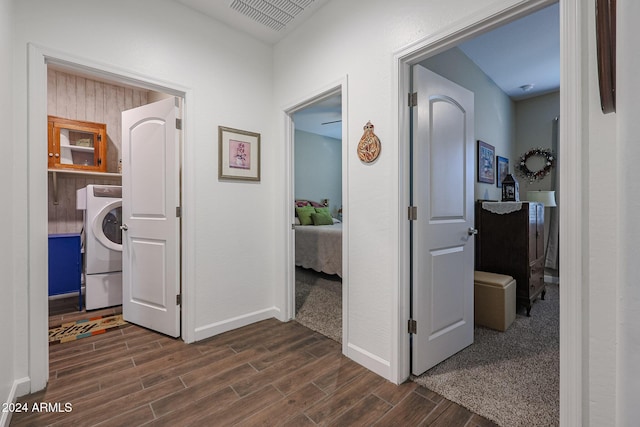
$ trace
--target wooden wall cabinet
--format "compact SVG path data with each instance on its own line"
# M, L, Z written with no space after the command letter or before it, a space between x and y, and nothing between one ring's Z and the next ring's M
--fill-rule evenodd
M66 119L48 115L48 169L70 169L100 172L107 172L107 133L105 124Z
M492 212L482 207L483 201L476 202L475 221L478 232L476 239L476 270L510 275L515 279L517 288L516 295L517 303L525 306L529 317L533 301L538 298L544 299L545 292L544 275L544 207L541 203L527 202L521 202L521 208L513 212L500 214Z

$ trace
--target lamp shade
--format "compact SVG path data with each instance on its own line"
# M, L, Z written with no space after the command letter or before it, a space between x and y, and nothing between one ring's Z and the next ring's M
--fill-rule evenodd
M529 201L541 203L546 207L556 207L557 205L555 199L555 191L547 191L539 190L537 191L527 191L527 200Z

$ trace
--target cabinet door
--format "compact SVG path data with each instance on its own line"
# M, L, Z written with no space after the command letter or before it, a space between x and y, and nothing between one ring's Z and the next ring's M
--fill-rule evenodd
M544 263L541 257L530 265L529 285L527 298L531 299L531 297L536 296L543 290L544 286Z
M55 295L71 293L80 291L81 281L81 246L79 234L55 234L49 236L48 242L49 256L49 263L48 267L49 275L49 295Z
M50 135L49 146L49 164L51 168L89 170L106 172L106 125L97 123L77 121L49 116Z
M55 168L55 167L59 160L59 152L56 148L53 128L54 128L53 122L49 119L48 126L48 168Z
M529 213L528 218L528 239L529 257L529 261L533 261L539 258L538 251L538 241L537 243L538 235L537 210L537 203L528 203L528 209Z
M536 230L537 234L536 243L536 250L537 258L544 258L545 253L544 236L545 236L544 229L544 204L536 204Z

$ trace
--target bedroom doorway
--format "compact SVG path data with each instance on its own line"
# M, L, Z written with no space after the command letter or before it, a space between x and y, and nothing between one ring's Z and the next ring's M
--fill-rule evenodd
M330 338L339 343L343 342L344 283L343 252L344 243L343 234L343 130L342 120L343 114L342 92L339 87L312 98L290 113L292 129L290 147L291 191L289 201L293 204L292 227L292 280L290 285L291 317L304 326Z
M498 406L492 400L502 405L509 400L498 393L487 393L476 399L479 395L472 393L475 378L489 378L500 386L490 387L490 381L482 380L482 389L509 390L508 397L520 395L513 390L531 389L531 385L504 368L509 359L518 360L518 370L531 371L542 373L537 378L542 382L535 390L546 398L544 403L526 408L533 413L543 413L546 418L534 417L546 425L557 424L559 417L559 350L562 346L559 335L560 329L559 320L560 310L568 307L560 303L558 286L549 285L546 290L553 290L545 301L538 301L530 318L520 309L514 322L507 331L496 332L488 328L478 327L473 345L424 374L413 378L417 382L446 397L459 396L458 402L484 415ZM442 49L443 41L427 43L399 61L406 73L400 93L412 92L409 68L420 64L450 79L457 78L473 89L477 97L486 96L487 88L474 84L468 76L471 67L450 65L459 60L468 60L463 57L463 48L453 47L456 38L451 38L452 48L448 50ZM535 132L537 145L542 140L551 144L557 143L557 130L552 119L560 113L561 95L559 85L556 90L511 101L507 105L514 104L513 134L518 135L533 125L543 130ZM518 359L513 349L541 339L540 331L544 331L544 352L539 346L529 360ZM475 199L499 199L499 191L493 182L492 186L476 183ZM518 145L496 144L498 154L517 159L519 154L528 148ZM485 139L496 126L488 130L482 127L489 122L485 119L479 126L476 120L476 138ZM499 417L499 424L510 425L514 424L507 411L496 411L490 418ZM459 70L465 69L465 75L447 74L447 70ZM410 115L406 114L402 123L409 129ZM534 13L521 10L521 17L533 17ZM415 361L407 354L408 366L415 368ZM548 12L555 6L549 4L550 8L531 11L542 13ZM536 364L546 366L544 370L530 367ZM422 327L427 322L418 322L417 331ZM496 372L503 374L507 381L502 381ZM520 200L526 200L523 194L521 185ZM556 19L547 21L559 26ZM500 341L499 346L492 342L494 338ZM407 195L411 185L407 179ZM409 149L405 158L410 159ZM513 20L513 25L518 25L518 21ZM499 347L501 352L492 352ZM495 140L499 137L495 135L491 139ZM407 349L411 345L407 339Z

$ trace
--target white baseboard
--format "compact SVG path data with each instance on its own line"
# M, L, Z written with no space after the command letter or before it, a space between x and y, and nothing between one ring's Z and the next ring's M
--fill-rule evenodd
M30 389L30 385L31 381L28 377L25 377L14 381L11 389L6 401L7 404L12 404L17 402L17 398L25 395L29 393ZM0 412L0 427L8 427L10 424L12 416L12 412Z
M347 343L347 352L346 356L370 370L388 380L391 381L391 375L390 362L379 357L351 343Z
M52 300L63 299L73 297L77 298L79 295L79 293L77 292L71 292L69 293L61 294L48 296L48 300ZM84 294L84 290L82 293Z
M280 310L276 307L271 307L266 309L250 313L207 325L195 328L195 341L198 341L212 337L216 335L254 323L271 318L278 318L280 315Z

